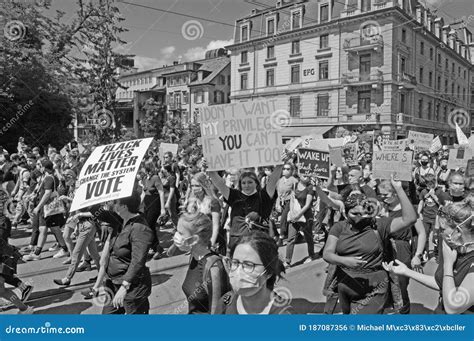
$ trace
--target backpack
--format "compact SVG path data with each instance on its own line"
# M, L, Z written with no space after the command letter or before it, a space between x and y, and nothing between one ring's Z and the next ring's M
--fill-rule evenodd
M204 268L202 282L205 290L208 295L209 301L209 310L212 306L212 295L213 297L212 289L211 272L210 274L211 269L218 261L222 261L222 257L217 254L213 254L206 258L205 267ZM229 280L228 276L225 276L225 281L221 287L222 293L226 293L232 290Z

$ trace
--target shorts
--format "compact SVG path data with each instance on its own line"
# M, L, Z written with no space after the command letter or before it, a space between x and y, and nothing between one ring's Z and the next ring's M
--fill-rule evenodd
M33 215L32 220L32 225L41 226L51 227L56 226L62 226L65 224L66 220L63 213L51 216L45 218L44 216L44 212L43 207L38 214L39 215Z

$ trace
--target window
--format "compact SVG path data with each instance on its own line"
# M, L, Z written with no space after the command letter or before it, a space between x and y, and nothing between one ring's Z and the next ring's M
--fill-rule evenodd
M271 59L275 57L275 47L273 46L268 46L267 49L267 59Z
M466 98L466 90L467 89L463 88L463 99L465 102Z
M444 109L443 122L447 122L448 113L448 109L447 106L444 106Z
M454 96L455 86L454 81L451 86L451 96Z
M319 79L322 80L327 80L328 78L328 61L321 61L319 64Z
M329 35L325 34L327 35L321 35L320 38L320 49L324 49L329 47L328 44L329 39Z
M327 4L325 4L320 6L320 23L328 22L329 18L329 5Z
M401 57L400 70L402 74L406 72L406 59L403 57Z
M197 91L195 94L195 103L199 104L202 103L203 103L203 91L201 90L202 91Z
M434 52L433 48L430 48L430 60L432 61L434 56Z
M421 118L422 118L423 108L423 99L419 99L418 104L418 117Z
M429 80L428 78L429 87L432 87L433 83L432 85L433 77L433 73L431 72L429 72Z
M420 42L420 54L423 55L424 55L424 42Z
M446 57L445 66L446 71L450 70L449 69L449 61Z
M249 25L246 25L241 27L241 41L243 42L248 40L249 38L249 34L248 29L249 31Z
M223 103L223 93L220 91L214 91L214 103L218 104Z
M455 63L452 63L452 72L454 75L455 71Z
M268 19L267 20L267 35L273 35L275 31L275 20L274 18L270 18Z
M231 85L231 76L229 75L228 74L227 79L228 83L227 83L230 87Z
M442 77L438 76L437 83L437 90L440 90L441 88L441 78Z
M226 81L225 75L220 75L219 80L220 78L220 83L221 85L225 85L225 81Z
M371 10L371 0L361 0L361 12L367 12Z
M457 87L457 97L460 98L461 92L459 84Z
M292 17L291 15L292 21L292 29L299 29L301 26L301 12L299 9L298 11L292 12Z
M325 94L323 95L318 95L317 100L318 100L317 111L317 116L328 116L329 110L329 95Z
M300 101L300 97L298 96L293 96L295 97L290 97L290 104L289 102L290 110L290 116L293 117L300 117L301 109Z
M358 107L357 112L360 114L366 113L364 114L370 113L371 93L370 89L367 91L359 91L358 94Z
M242 90L246 90L248 86L248 74L246 73L242 74L241 73L240 82L240 89Z
M402 34L401 41L404 43L406 43L406 29L402 29Z
M300 65L293 65L291 68L291 84L301 83L300 82Z
M466 77L467 73L465 69L464 72L464 79L466 79L467 75Z
M266 86L269 87L274 86L275 70L273 69L267 69L266 72Z
M293 41L292 44L292 52L290 52L294 55L295 54L300 54L300 41Z
M359 59L360 59L359 63L360 63L359 67L359 71L361 80L367 80L370 78L371 66L371 56L370 54L366 54L364 55L360 55Z
M445 83L445 92L447 95L448 91L448 81L446 78Z
M188 104L188 92L183 92L183 104Z
M402 93L401 95L400 93L400 113L401 113L405 114L406 112L406 95Z
M432 103L431 100L428 104L428 108L427 115L428 120L432 120Z
M423 83L423 75L424 69L421 67L419 70L419 82L422 83Z
M244 64L248 62L248 51L242 51L241 54L241 64Z
M461 77L461 68L459 65L458 70L458 77Z
M438 53L437 58L438 65L441 66L442 61L441 54Z

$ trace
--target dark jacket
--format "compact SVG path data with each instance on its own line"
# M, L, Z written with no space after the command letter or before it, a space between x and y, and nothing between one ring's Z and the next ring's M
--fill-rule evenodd
M128 220L119 234L111 240L111 245L109 261L105 271L109 277L114 283L119 284L124 280L131 283L136 283L145 275L150 272L144 263L146 263L148 251L153 243L153 235L152 231L148 226L144 217L140 215Z

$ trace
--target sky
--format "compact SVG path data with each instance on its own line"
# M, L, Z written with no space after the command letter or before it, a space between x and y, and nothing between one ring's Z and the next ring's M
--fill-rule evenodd
M128 43L118 49L122 53L135 55L135 66L142 70L171 64L175 61L190 61L204 58L205 51L232 44L235 20L243 17L249 14L253 8L261 9L275 4L277 0L118 0L118 6L123 16L126 20L121 24L130 31L123 34L122 39ZM439 15L445 17L445 22L449 23L464 17L474 33L474 0L423 0L432 8L437 8ZM52 0L51 9L46 13L53 16L56 10L66 11L65 20L69 19L77 7L76 0ZM180 16L179 13L191 16L193 17ZM152 8L144 8L139 6L146 6Z

